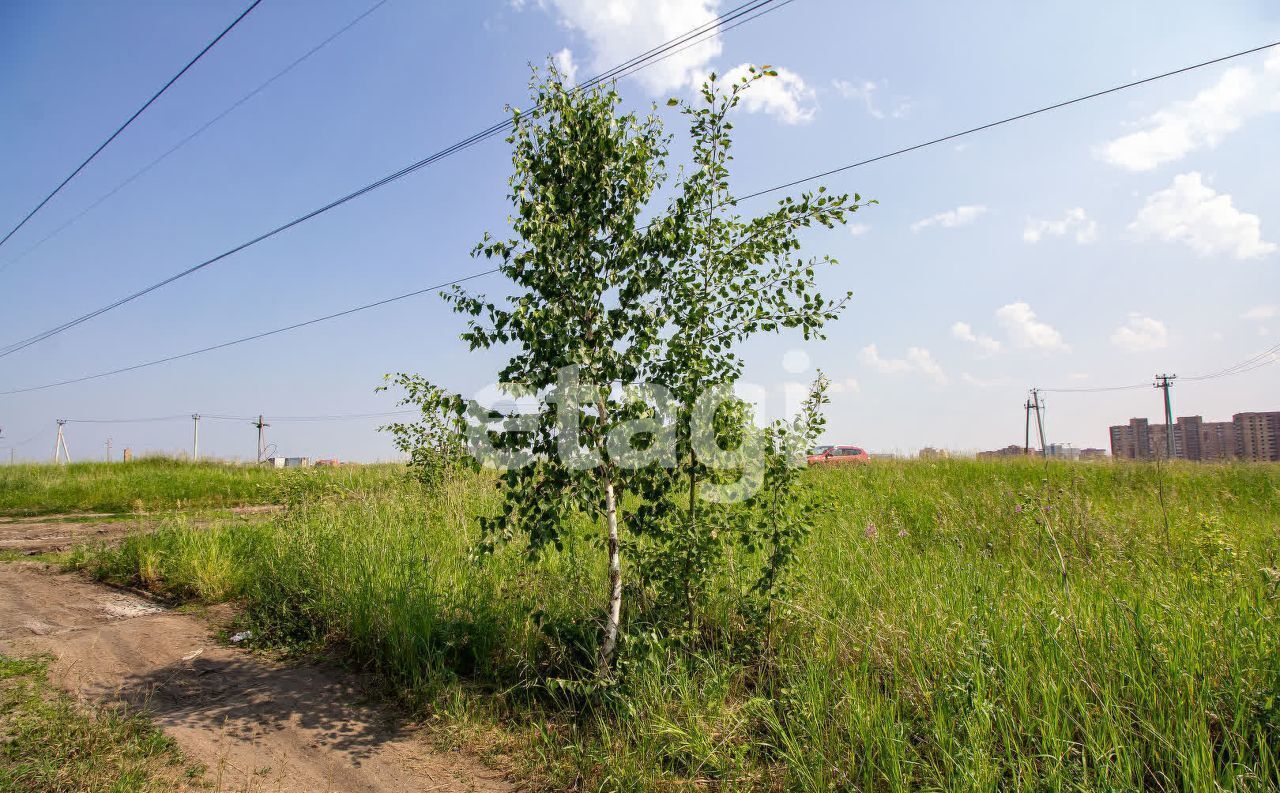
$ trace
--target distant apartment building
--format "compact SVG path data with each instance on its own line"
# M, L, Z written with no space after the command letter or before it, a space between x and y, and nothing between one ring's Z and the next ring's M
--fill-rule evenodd
M1235 459L1238 455L1237 450L1237 439L1238 435L1234 421L1232 422L1210 422L1201 424L1200 437L1200 461L1219 461Z
M1173 442L1173 458L1194 461L1217 461L1238 459L1250 461L1280 461L1280 411L1237 413L1230 422L1206 422L1199 416L1179 417L1171 428L1164 424L1150 424L1146 418L1132 418L1128 424L1110 427L1111 452L1114 459L1143 460L1168 457L1169 435Z
M1022 457L1027 454L1027 450L1021 445L1016 444L1012 444L1001 449L988 451L982 451L977 453L977 458L981 460L992 459L997 459L1011 457Z
M1054 443L1049 443L1045 451L1045 456L1056 459L1075 460L1079 460L1080 450L1070 444Z
M1118 425L1110 427L1110 438L1111 452L1113 459L1122 460L1151 459L1151 449L1150 426L1148 420L1144 418L1132 418L1127 425Z
M947 459L951 456L949 451L945 449L940 449L932 447L925 447L919 450L918 458L924 460L943 459Z
M1271 412L1253 412L1236 414L1233 418L1237 456L1242 459L1254 461L1280 461L1280 410Z

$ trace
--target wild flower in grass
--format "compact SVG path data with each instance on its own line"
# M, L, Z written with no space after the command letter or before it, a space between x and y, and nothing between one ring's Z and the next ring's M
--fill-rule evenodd
M876 525L872 522L868 521L864 530L864 535L867 539L874 540L878 537L878 531Z
M1016 506L1015 504L1015 513L1021 514L1020 513L1022 512L1023 508L1021 504L1017 504Z
M897 537L901 538L905 538L908 536L908 532L904 526L897 532Z

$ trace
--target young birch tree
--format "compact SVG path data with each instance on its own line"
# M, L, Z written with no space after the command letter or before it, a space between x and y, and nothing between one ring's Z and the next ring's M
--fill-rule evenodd
M745 221L736 212L728 186L730 113L752 81L772 75L766 69L722 90L713 76L702 89L700 105L684 107L693 143L693 167L680 178L667 205L646 223L640 219L665 180L669 142L656 117L618 113L619 96L610 88L579 91L563 86L553 66L546 80L535 86L531 112L514 111L511 238L498 241L486 235L474 254L495 259L515 289L499 304L456 288L446 297L471 320L463 337L473 349L509 345L515 350L498 378L553 403L518 421L519 431L489 433L497 444L523 452L527 464L505 469L499 485L505 495L502 513L483 522L491 542L526 534L531 552L559 542L561 529L575 513L603 522L608 558L608 594L597 664L602 675L612 667L622 619L622 546L627 534L649 537L655 550L640 559L674 569L640 572L642 582L684 575L691 623L699 583L724 538L717 516L711 470L725 443L760 434L742 426L743 411L714 409L713 447L699 446L700 394L710 388L726 396L742 370L732 347L754 333L797 327L809 338L837 315L844 300L829 303L815 290L814 261L798 258L798 230L816 224L831 227L857 208L859 197L814 195L782 200L772 212ZM630 393L623 387L643 381L660 384L675 402L673 411ZM623 515L623 492L633 493L631 514Z

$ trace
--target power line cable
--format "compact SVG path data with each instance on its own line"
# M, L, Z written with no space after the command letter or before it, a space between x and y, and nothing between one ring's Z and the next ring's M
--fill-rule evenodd
M9 345L0 352L0 357L7 356L81 324L170 284L366 194L454 154L498 135L510 128L513 122L508 118L365 186L173 275L72 320L23 340ZM621 78L649 65L658 56L704 35L717 35L720 26L772 4L777 0L754 0L745 3L684 35L659 46L577 86L577 90L584 90L607 81Z
M820 179L906 153L950 141L976 133L1128 89L1260 52L1280 45L1280 40L1119 85L1002 119L857 162L835 168L739 197L739 202Z
M321 415L309 416L266 416L273 422L319 422L393 417L421 413L417 410L397 410L369 413Z
M12 395L33 392L55 387L88 381L175 361L298 329L442 289L457 284L499 272L497 267L474 275L366 304L294 324L240 338L192 351L99 373L39 386L3 391L0 395Z
M385 4L389 0L379 0L374 5L364 11L326 38L192 132L62 224L21 253L0 266L0 273L24 258L61 233L172 155L237 109L351 29Z
M1280 344L1277 344L1251 357L1233 365L1209 374L1178 377L1180 382L1202 382L1251 372L1277 362L1280 358ZM1036 390L1045 393L1093 393L1148 389L1152 387L1150 382L1136 384L1100 387L1058 388L1041 388Z
M1246 360L1217 371L1202 375L1188 376L1180 379L1192 381L1204 381L1254 370L1275 362L1277 354L1280 354L1280 344L1277 344Z
M210 42L176 74L171 78L101 144L69 175L0 240L1 247L69 183L135 120L234 28L252 11L259 5L262 0L254 0L251 4L229 25Z
M1043 393L1092 393L1111 392L1142 389L1148 389L1152 386L1148 383L1135 384L1115 386L1093 387L1061 388L1038 388Z
M0 396L27 393L101 378L162 364L248 342L389 304L499 272L499 268L494 268L435 286L412 291L306 321L180 354L99 373L33 387L0 391ZM1275 42L1140 80L1026 113L966 130L825 172L830 175L934 145L1018 119L1026 118L1051 109L1065 107L1095 97L1132 87L1266 49L1280 44ZM1123 386L1070 389L1040 389L1047 393L1096 392L1110 390L1126 390L1150 387L1147 383ZM743 201L816 179L822 175L803 178L754 192L735 200Z
M20 442L1 448L18 449L38 439L47 434L50 430L46 428L39 431L35 434Z
M156 417L121 419L64 419L64 423L91 424L126 424L166 422L178 420L190 420L190 414L186 415L176 415Z

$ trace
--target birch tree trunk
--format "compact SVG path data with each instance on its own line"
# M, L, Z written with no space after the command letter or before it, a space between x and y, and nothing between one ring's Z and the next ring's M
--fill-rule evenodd
M616 496L612 478L608 477L605 482L606 514L608 537L609 577L610 595L604 637L599 653L598 670L602 677L610 671L615 653L619 629L622 598L622 584Z

